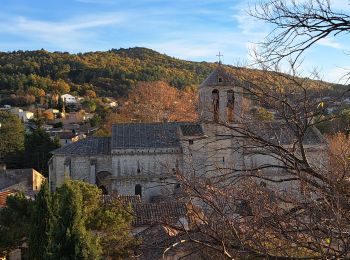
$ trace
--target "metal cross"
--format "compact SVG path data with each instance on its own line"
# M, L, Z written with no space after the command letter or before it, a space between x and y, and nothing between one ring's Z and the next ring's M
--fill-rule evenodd
M222 64L221 57L223 57L223 56L220 51L218 55L216 55L219 59L219 64Z

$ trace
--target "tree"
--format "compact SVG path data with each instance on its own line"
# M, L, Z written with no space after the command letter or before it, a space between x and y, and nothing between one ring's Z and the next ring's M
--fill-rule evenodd
M0 111L0 125L1 123L0 132L0 140L1 138L0 147L0 160L5 160L5 162L9 162L10 158L9 157L22 151L24 147L24 125L17 116L8 112Z
M55 118L55 116L53 112L49 111L44 111L42 114L46 121L47 119L47 121L54 120Z
M193 121L197 118L196 107L197 96L195 91L187 90L189 91L180 91L170 86L163 82L155 82L153 83L140 83L136 85L134 89L130 92L129 96L122 109L121 114L127 115L132 120L137 121L150 122L173 121Z
M66 184L72 187L74 191L83 195L81 207L82 214L84 215L84 225L87 231L97 234L98 242L98 246L101 247L103 258L111 257L116 258L126 257L130 255L133 248L137 245L136 241L132 236L130 232L131 227L132 215L129 213L130 209L126 209L117 201L103 202L101 190L94 185L79 181L67 181Z
M88 99L90 100L85 100L82 102L82 106L86 111L87 109L87 112L91 113L95 111L97 106L96 107L96 103L92 100Z
M85 96L89 98L93 98L92 99L97 97L96 92L92 90L86 90L85 92Z
M350 16L344 12L333 11L330 0L313 0L302 2L298 1L272 0L262 1L256 5L254 9L249 11L251 15L274 26L271 32L268 36L265 41L260 44L261 49L258 54L258 61L277 63L289 57L294 65L304 52L319 41L331 35L336 36L343 33L344 34L350 32Z
M131 231L131 225L133 217L131 213L132 211L130 207L125 208L118 200L113 200L103 204L101 208L96 212L96 216L98 220L95 224L94 230L98 230L100 233L100 243L102 247L103 251L103 257L106 259L110 258L113 259L118 259L130 257L137 246L139 241L132 236Z
M26 242L30 224L31 210L32 204L31 200L27 199L21 192L17 194L8 196L7 199L5 208L0 209L0 255L6 255L13 250L21 247Z
M31 87L28 89L28 93L31 95L35 96L37 98L44 97L45 95L45 91L42 89L35 87Z
M28 255L30 259L37 260L41 260L50 259L51 255L52 246L53 246L52 242L53 240L52 236L54 221L55 221L54 212L51 193L50 194L49 187L47 180L41 187L40 192L36 195L31 216L31 217L28 246Z
M54 91L61 94L66 93L68 93L70 91L70 87L68 83L67 83L63 80L60 79L60 80L53 82L53 83L52 87Z
M350 196L349 191L349 142L345 136L335 137L330 146L314 127L324 119L325 107L320 104L322 93L315 96L314 88L309 79L302 78L277 72L265 71L258 77L236 75L242 82L242 91L244 96L274 112L276 116L274 120L267 122L252 120L242 114L242 124L228 124L224 121L217 122L226 130L217 130L216 136L226 136L221 140L216 137L192 147L191 154L195 157L196 152L201 152L204 146L208 156L197 166L195 160L189 162L190 173L178 171L176 177L184 194L179 194L179 199L190 201L195 205L190 213L194 223L188 228L174 227L178 232L178 241L170 246L167 251L185 244L194 249L193 253L200 251L209 254L208 258L215 256L229 259L254 258L278 258L309 259L349 258L350 253L348 228L350 224L349 219ZM232 163L219 155L226 150L238 154ZM244 156L244 161L240 164L240 156ZM342 101L341 97L333 98ZM224 139L231 141L225 144Z
M45 175L49 174L48 173L48 162L50 158L50 152L55 149L59 147L58 140L52 140L48 134L42 129L39 127L31 133L25 135L24 155L23 166L28 167L34 168Z
M0 254L5 255L13 249L19 248L27 242L29 259L96 259L113 257L118 259L130 256L132 250L137 244L131 233L131 226L132 216L129 208L126 208L117 201L104 202L102 198L102 192L94 185L79 181L66 180L62 186L55 192L50 192L48 182L45 182L33 201L20 194L8 197L6 207L0 210Z
M74 186L71 182L65 182L57 191L57 198L58 207L57 212L58 216L57 221L54 226L53 237L54 242L53 249L53 259L98 259L101 253L101 249L98 238L89 231L85 225L88 217L85 213L91 209L84 208L83 203L83 196L85 197L81 191L82 190L76 190Z

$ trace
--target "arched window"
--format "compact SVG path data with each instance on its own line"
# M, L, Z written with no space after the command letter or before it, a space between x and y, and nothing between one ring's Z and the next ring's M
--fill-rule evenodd
M142 186L140 184L136 184L135 187L135 195L140 195L138 196L142 197Z
M227 121L229 122L233 122L234 120L234 106L235 100L234 91L232 90L228 90L227 93Z
M219 118L219 91L216 89L215 88L212 92L212 101L213 109L214 121L217 122Z

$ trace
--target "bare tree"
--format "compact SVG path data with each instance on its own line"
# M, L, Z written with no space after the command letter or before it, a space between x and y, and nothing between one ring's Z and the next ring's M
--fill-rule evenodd
M262 1L250 10L250 15L273 26L271 33L267 36L265 41L260 43L259 60L265 62L279 62L287 58L291 58L293 65L306 50L322 39L331 36L337 36L340 34L348 33L350 30L350 16L345 11L341 12L333 10L330 0L307 0L303 2L293 0L289 1L281 0L269 0Z
M349 155L346 148L348 141L342 136L332 140L330 149L327 141L315 127L322 117L325 108L321 105L316 95L318 83L288 75L275 72L265 72L256 77L241 78L244 93L253 103L268 107L276 112L274 122L266 122L246 121L239 124L231 124L221 120L218 124L226 129L224 138L219 132L219 137L238 141L238 147L231 142L214 146L208 154L220 154L224 149L244 154L244 165L232 163L225 165L207 158L203 172L193 167L194 174L179 171L176 176L183 190L181 200L190 201L194 205L189 212L192 220L190 229L175 227L179 232L178 240L168 248L167 252L173 247L180 247L186 244L192 244L203 249L209 255L238 259L247 257L308 259L349 258L350 196L348 188L350 173L348 165ZM198 152L218 141L217 138L204 140L198 148Z

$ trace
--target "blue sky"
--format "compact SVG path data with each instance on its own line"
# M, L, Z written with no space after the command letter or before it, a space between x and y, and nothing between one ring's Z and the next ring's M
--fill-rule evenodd
M268 25L256 21L246 14L248 5L246 0L59 0L0 0L0 51L45 49L51 51L68 51L73 53L91 51L102 51L114 48L125 48L137 46L151 48L162 53L179 58L196 61L217 61L216 54L220 51L224 56L224 63L231 64L250 64L251 60L248 49L266 36L270 29ZM317 67L322 79L335 82L350 68L349 59L349 36L345 35L337 38L328 38L316 45L307 52L301 70L305 76ZM333 0L332 2L336 8L348 12L350 8L347 0ZM249 1L253 4L255 0Z

